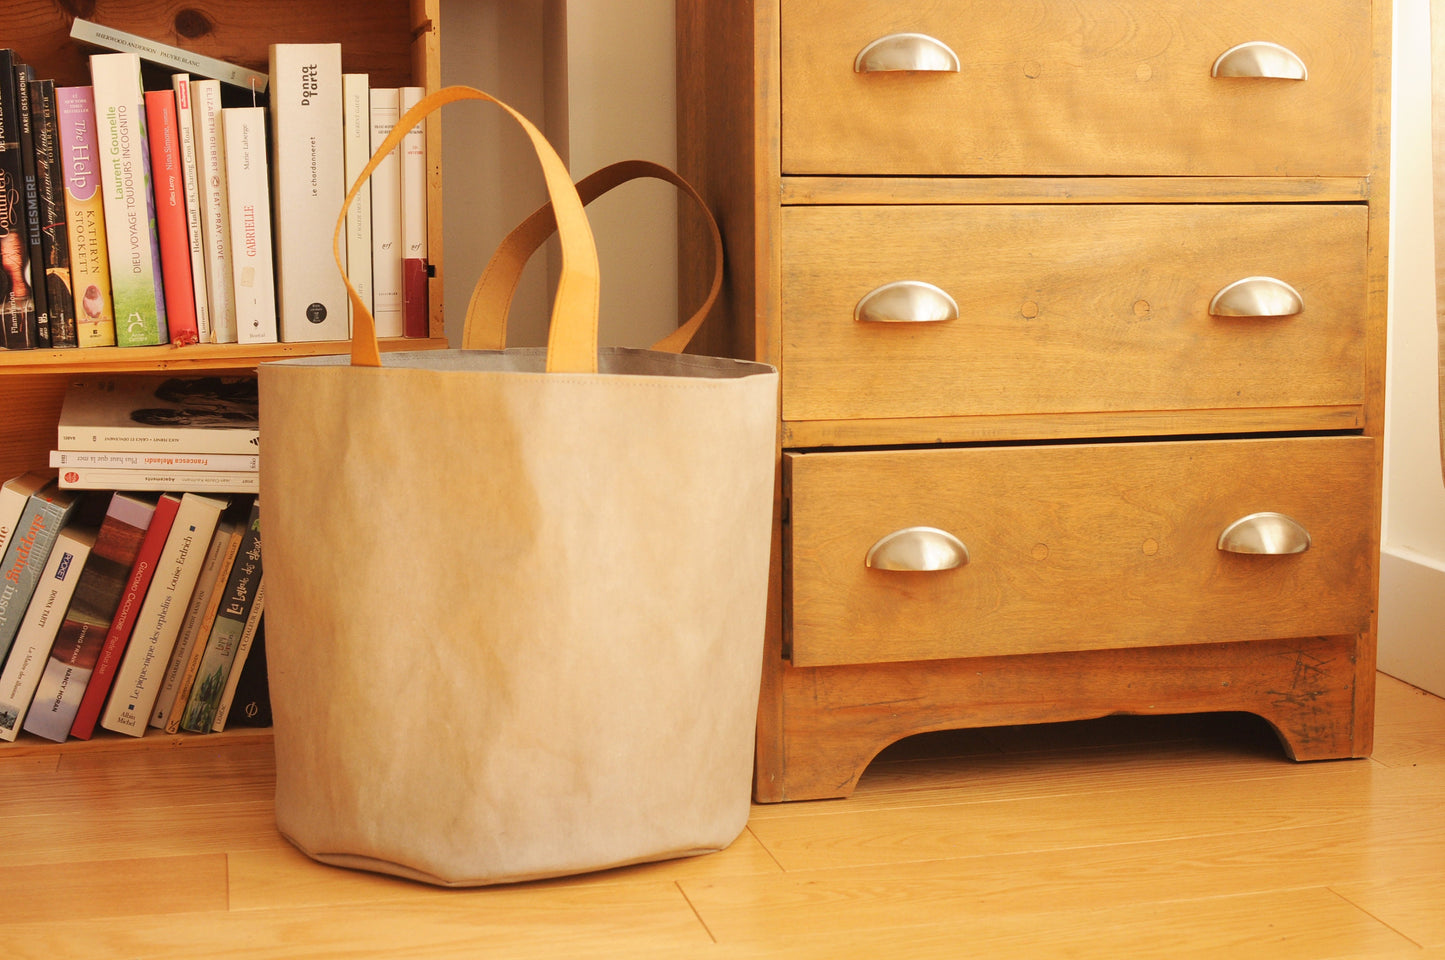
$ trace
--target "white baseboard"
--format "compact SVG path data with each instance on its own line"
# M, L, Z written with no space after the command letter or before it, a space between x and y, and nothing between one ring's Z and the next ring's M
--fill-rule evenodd
M1388 675L1445 698L1445 563L1400 547L1382 549L1378 636L1378 668Z

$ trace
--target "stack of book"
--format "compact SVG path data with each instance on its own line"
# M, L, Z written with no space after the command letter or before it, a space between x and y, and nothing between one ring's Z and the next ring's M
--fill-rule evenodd
M68 385L59 418L56 449L50 452L50 465L58 470L62 489L234 493L253 493L259 491L259 417L256 379L248 377L219 377L116 376L75 379Z
M47 739L90 738L98 727L139 738L149 730L208 732L223 730L229 723L270 723L261 626L264 601L259 504L253 497L227 498L201 494L80 493L64 490L43 475L26 474L0 486L0 562L5 570L0 612L0 740L14 740L22 730Z
M66 87L35 76L18 51L0 48L0 198L0 247L0 347L11 348L345 340L350 336L350 302L332 256L331 236L349 184L402 112L421 98L421 87L370 88L368 74L342 72L341 44L273 44L266 74L76 18L71 34L77 42L115 52L90 56L91 85ZM348 215L343 257L347 270L384 337L428 337L425 123L380 166ZM141 59L169 70L164 89L144 89ZM223 104L223 83L245 90L244 106L227 90Z

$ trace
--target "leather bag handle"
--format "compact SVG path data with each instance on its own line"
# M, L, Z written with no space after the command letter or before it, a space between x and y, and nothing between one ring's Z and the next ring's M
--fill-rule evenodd
M542 206L514 229L499 245L475 286L468 307L462 342L463 349L501 350L505 348L509 309L523 269L532 255L557 229L551 203ZM625 160L603 167L577 183L576 189L584 205L622 184L641 178L653 178L672 184L685 194L701 212L709 231L713 254L713 274L710 289L704 301L685 323L651 346L652 350L679 354L689 343L717 300L722 285L724 252L719 227L704 200L688 182L669 168L647 160Z
M429 94L405 112L375 152L346 195L333 235L333 252L348 290L353 316L351 366L381 367L374 317L347 276L339 247L346 214L366 179L417 123L445 105L462 100L479 100L496 104L521 125L532 144L543 171L561 243L562 263L550 320L546 367L547 372L595 373L597 369L597 321L599 273L595 243L582 202L565 165L540 130L513 108L484 92L465 86L450 86Z

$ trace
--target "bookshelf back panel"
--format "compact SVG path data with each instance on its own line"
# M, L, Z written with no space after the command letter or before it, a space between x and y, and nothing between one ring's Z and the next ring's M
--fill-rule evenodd
M73 42L68 34L74 16L264 72L267 68L269 43L278 42L340 42L343 46L343 70L370 73L373 86L398 86L419 82L413 71L413 13L408 0L356 0L340 5L334 0L192 0L182 6L171 0L60 0L52 4L21 4L6 12L5 44L12 47L43 76L52 77L64 85L89 83L88 57L95 49Z

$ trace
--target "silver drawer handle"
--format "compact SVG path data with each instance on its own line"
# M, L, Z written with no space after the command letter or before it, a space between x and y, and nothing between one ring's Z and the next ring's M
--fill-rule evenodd
M954 51L941 41L927 35L915 33L896 33L877 39L863 48L855 59L854 70L858 73L917 71L928 72L959 72L961 63Z
M968 549L956 536L934 527L919 526L899 530L884 536L871 547L865 559L865 565L873 569L915 572L930 572L948 570L966 565L969 561Z
M1221 289L1211 301L1209 311L1212 316L1238 317L1280 317L1298 315L1304 308L1302 296L1289 283L1273 278L1260 276L1241 279Z
M949 321L958 319L959 313L956 301L941 288L922 281L899 281L878 287L863 297L855 307L854 320L862 322L901 322L920 323Z
M1274 78L1279 79L1306 80L1308 75L1306 66L1300 57L1286 47L1267 41L1254 41L1237 45L1224 52L1215 62L1212 69L1212 77Z
M1308 531L1295 520L1283 514L1272 512L1261 512L1244 517L1234 522L1222 532L1218 542L1218 550L1239 554L1270 555L1284 555L1301 553L1310 548L1311 540Z

